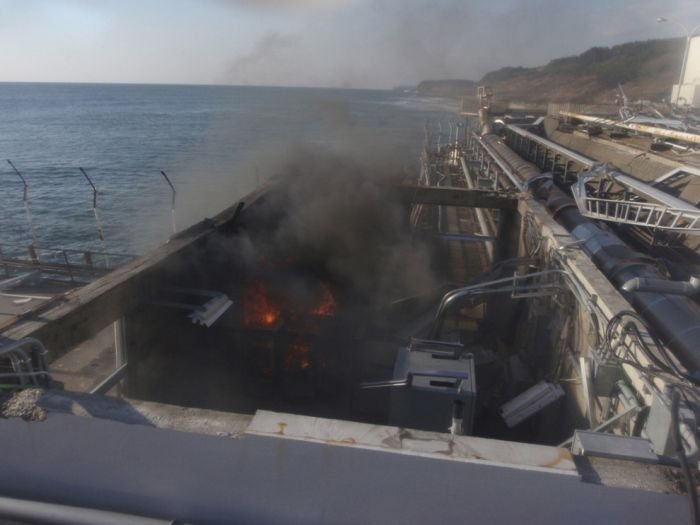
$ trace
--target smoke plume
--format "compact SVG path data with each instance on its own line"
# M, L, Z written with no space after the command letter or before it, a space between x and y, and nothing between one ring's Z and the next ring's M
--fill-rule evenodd
M269 84L271 79L275 78L284 72L289 55L297 41L295 37L274 32L270 32L254 45L250 51L234 58L227 73L227 78L239 83L245 83L248 78L256 78L260 84Z
M351 3L356 0L215 0L221 4L227 4L233 6L241 6L258 9L296 9L300 8L305 9L314 9L333 8Z
M435 286L430 267L430 251L428 246L413 239L407 226L406 207L396 199L388 185L406 177L404 170L393 168L387 163L371 163L339 155L299 149L282 167L283 191L272 191L262 205L251 210L245 218L251 236L237 239L237 249L246 253L249 266L256 269L262 261L283 263L287 267L314 271L329 276L356 292L381 302L421 293ZM257 230L258 224L265 224L262 230Z

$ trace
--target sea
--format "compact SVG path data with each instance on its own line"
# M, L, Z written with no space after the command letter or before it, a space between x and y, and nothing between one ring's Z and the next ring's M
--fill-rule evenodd
M168 240L173 231L172 202L177 230L206 217L211 217L265 182L284 162L285 157L311 150L335 155L379 157L407 169L417 169L426 127L447 137L449 126L455 123L459 102L395 91L263 87L17 83L0 83L0 250L6 255L23 255L33 243L42 259L52 260L65 258L60 249L139 255ZM162 173L173 183L173 192Z

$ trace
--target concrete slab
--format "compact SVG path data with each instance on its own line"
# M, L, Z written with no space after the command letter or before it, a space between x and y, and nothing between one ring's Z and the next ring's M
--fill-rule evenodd
M41 280L34 282L25 282L21 284L0 290L0 330L9 325L20 316L27 314L60 298L67 292L79 285L69 282Z

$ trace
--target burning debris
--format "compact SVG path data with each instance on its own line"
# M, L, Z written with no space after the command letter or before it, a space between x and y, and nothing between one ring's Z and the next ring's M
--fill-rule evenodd
M312 385L316 369L323 366L321 359L314 355L312 343L329 330L323 326L327 320L335 325L334 317L337 310L337 301L330 285L320 280L281 271L281 276L272 272L266 277L258 276L244 282L242 325L255 334L256 343L249 351L249 366L252 376L267 382L280 380L288 387L292 386L292 391L313 397L314 390Z
M256 278L246 286L243 298L243 322L246 327L251 328L274 329L279 322L281 314L281 309L269 295L267 282L261 278Z
M302 371L310 369L311 365L311 353L310 346L307 342L299 341L290 345L287 350L284 361L285 369L292 371Z
M283 323L294 326L297 331L308 331L309 318L316 317L333 317L336 313L337 303L334 295L329 285L319 280L314 286L304 281L302 288L299 284L302 278L289 277L290 286L281 287L272 287L264 277L256 277L244 285L243 302L243 323L245 327L253 329L273 330L277 328Z
M312 312L313 315L326 317L335 315L336 309L336 302L334 297L329 287L325 283L321 283L320 287L322 295L322 301Z

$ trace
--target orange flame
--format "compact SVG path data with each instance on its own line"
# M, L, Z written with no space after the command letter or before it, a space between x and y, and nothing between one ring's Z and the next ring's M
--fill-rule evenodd
M334 297L330 289L325 283L321 283L320 289L321 287L322 298L321 302L313 311L312 309L312 314L318 316L331 316L335 314L336 310L336 302Z
M281 313L280 309L269 296L266 282L262 279L256 279L245 289L243 309L244 324L249 327L268 328L274 328L279 321Z
M310 349L308 343L302 342L296 342L288 347L285 357L285 368L293 370L306 370L311 367L310 354Z

